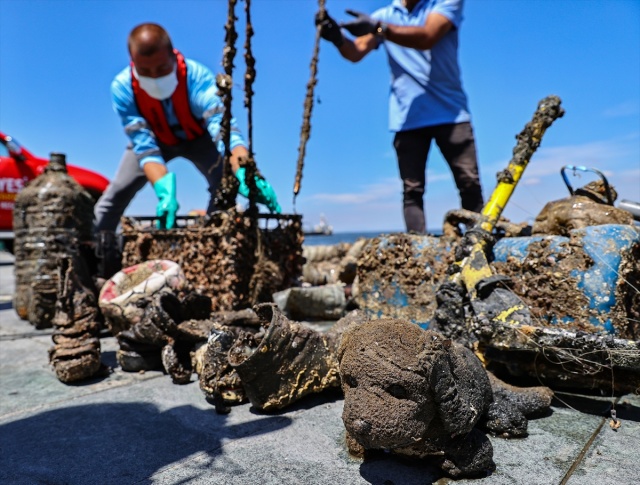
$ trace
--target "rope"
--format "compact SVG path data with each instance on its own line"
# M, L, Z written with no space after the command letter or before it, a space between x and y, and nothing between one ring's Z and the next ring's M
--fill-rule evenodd
M250 12L251 6L251 0L245 0L246 24L245 53L244 57L246 66L245 79L245 90L244 105L247 109L248 123L247 136L248 134L248 147L249 157L253 159L253 129L252 98L254 93L253 89L253 85L256 76L255 63L255 59L252 54L251 39L254 35L254 31L251 22L251 16Z
M300 142L298 150L298 156L296 173L293 192L294 194L293 200L294 214L295 212L295 204L296 198L300 190L306 149L306 144L310 136L311 129L311 125L310 121L313 107L314 89L317 82L317 69L320 41L321 25L319 24L316 29L315 42L310 67L310 78L307 84L307 90L304 102L303 120L301 129ZM319 8L319 15L323 17L325 14L325 0L318 0Z
M231 154L230 146L232 109L232 87L233 83L232 76L234 66L233 62L236 52L235 44L237 37L235 29L235 7L238 0L229 0L227 21L225 25L225 40L226 44L223 50L223 59L222 63L225 73L216 75L216 82L218 89L218 94L223 101L224 111L221 125L220 136L225 146L223 173L222 179L214 201L216 206L220 209L228 209L235 206L238 187L238 182L233 173L230 162Z

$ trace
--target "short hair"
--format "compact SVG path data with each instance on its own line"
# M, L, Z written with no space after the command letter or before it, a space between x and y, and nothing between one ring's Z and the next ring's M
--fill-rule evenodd
M144 23L134 27L130 33L128 39L128 47L130 54L136 49L137 53L143 56L150 56L162 49L166 49L172 53L173 49L171 40L165 29L159 25L154 23Z

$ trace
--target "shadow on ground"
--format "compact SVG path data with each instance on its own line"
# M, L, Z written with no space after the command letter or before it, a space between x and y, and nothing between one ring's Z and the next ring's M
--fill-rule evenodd
M596 396L580 395L556 391L552 405L558 407L570 408L579 412L598 416L609 417L613 408L617 414L617 418L631 421L640 422L640 407L629 401L625 396L608 398Z
M0 483L26 483L131 483L146 479L161 469L193 455L207 456L207 469L201 471L208 474L215 470L215 460L223 456L222 439L239 439L275 431L291 424L291 419L284 416L270 416L244 423L228 425L226 416L216 414L213 409L203 410L190 406L182 406L163 411L147 403L134 402L84 405L48 411L0 426Z
M372 485L420 485L436 483L447 483L452 480L444 476L442 471L427 459L411 459L395 455L382 451L368 452L366 461L362 462L360 466L360 476ZM393 479L382 478L390 467L401 473Z

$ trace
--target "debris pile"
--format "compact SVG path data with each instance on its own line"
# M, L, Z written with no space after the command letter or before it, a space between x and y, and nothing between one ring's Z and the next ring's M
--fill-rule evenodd
M355 281L357 261L362 250L367 241L365 238L360 238L354 244L344 243L340 243L332 245L308 245L303 247L303 255L305 262L302 271L303 282L313 286L341 283L346 285L350 285Z
M26 319L38 329L54 327L52 338L54 345L49 351L49 359L59 380L63 382L74 382L93 376L103 368L100 361L100 342L97 338L102 320L97 304L97 293L85 258L88 253L91 236L93 199L67 172L65 154L52 153L44 172L30 183L17 197L14 211L16 288L14 298L14 307L21 318Z
M143 371L163 368L171 377L174 383L183 384L190 381L192 370L190 353L192 345L188 342L183 342L178 326L186 320L207 319L211 312L211 301L209 297L193 293L182 294L182 299L177 296L185 287L185 278L179 266L171 261L155 260L125 269L117 274L102 287L100 294L100 304L110 329L118 341L120 348L117 353L117 360L124 371Z
M452 477L480 475L494 470L492 445L482 430L507 438L527 436L527 419L547 411L553 394L548 387L517 388L502 381L482 367L537 377L546 383L627 391L640 389L640 234L626 211L613 208L616 192L605 183L592 183L545 207L532 227L501 219L501 212L546 128L564 112L557 97L545 98L520 136L508 169L498 174L498 187L482 214L453 210L446 217L443 237L395 233L351 244L304 247L300 215L258 214L255 199L257 167L252 157L243 162L249 179L250 205L245 213L233 207L238 185L226 162L225 177L215 199L223 209L171 230L156 229L151 218L123 218L122 270L103 284L99 301L80 248L91 238L91 199L67 174L63 155L53 154L44 175L25 189L16 201L16 282L15 309L37 327L55 326L50 360L60 381L70 382L89 377L102 370L98 333L102 315L120 345L116 358L124 371L164 370L176 384L188 384L195 369L202 392L218 413L228 413L231 405L249 401L257 410L280 410L309 394L340 387L345 397L343 417L350 451L359 456L380 448L400 455L432 459ZM218 79L229 112L222 130L228 146L231 73ZM304 320L337 320L328 332L320 332ZM233 5L231 0L227 34L233 46ZM301 180L300 160L295 194Z

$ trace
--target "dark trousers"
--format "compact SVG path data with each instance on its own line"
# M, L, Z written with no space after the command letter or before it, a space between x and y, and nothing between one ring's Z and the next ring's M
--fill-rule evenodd
M423 198L426 184L426 167L431 141L435 141L452 172L460 197L462 208L480 213L483 207L483 200L478 168L474 136L471 124L465 123L438 125L395 133L394 146L396 151L401 179L403 183L403 211L407 231L426 233L426 221Z
M127 207L139 190L145 186L147 179L130 145L125 151L116 174L104 193L94 207L94 228L96 232L105 231L115 231L120 219ZM159 146L163 159L167 162L177 157L182 157L191 161L208 182L209 199L208 212L212 212L214 208L214 197L221 180L223 165L217 149L209 134L204 135L192 141L184 141L177 145L171 146L163 145ZM155 208L150 208L150 215L155 214ZM180 184L178 180L178 189L180 189ZM188 187L183 188L188 192Z

